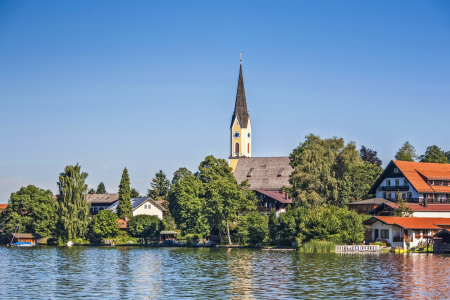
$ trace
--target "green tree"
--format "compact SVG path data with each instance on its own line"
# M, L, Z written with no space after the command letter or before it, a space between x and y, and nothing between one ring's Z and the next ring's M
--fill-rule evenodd
M369 197L368 192L372 186L381 174L383 170L379 165L366 162L355 164L350 164L345 172L343 180L341 182L341 189L340 193L341 203L345 204L346 203L357 201L365 199Z
M66 166L63 173L60 173L58 185L61 194L57 198L57 211L58 219L56 227L58 237L65 241L77 238L85 238L90 221L90 204L86 201L85 197L87 190L87 184L84 183L88 175L86 172L81 172L81 167L78 163L74 166Z
M132 215L131 198L130 181L128 173L127 168L125 168L122 175L121 181L119 187L119 202L117 208L117 214L120 219L122 219L126 216L131 217Z
M133 188L131 188L130 193L130 198L138 198L140 197L139 192L137 189Z
M115 237L119 231L118 216L110 210L106 209L101 211L93 218L92 228L93 232L98 236L104 238L108 238Z
M310 208L325 206L327 204L340 205L342 200L340 197L341 183L349 166L361 162L359 151L356 149L356 145L352 142L345 145L343 138L334 137L330 139L322 139L318 136L311 134L306 137L305 141L290 154L291 164L294 170L290 178L291 187L287 190L294 200L295 205Z
M205 202L201 198L203 191L203 186L200 180L192 175L185 175L174 184L169 194L168 207L178 228L182 230L184 234L206 234L209 229L208 223L204 213Z
M101 182L98 186L96 192L96 194L106 194L107 192L105 186L103 182Z
M20 220L21 227L20 232L32 233L40 237L49 237L54 233L57 216L56 213L56 205L50 190L43 190L30 184L29 186L20 188L20 190L14 193L12 193L8 202L8 208L4 213L0 215L0 219L1 229L3 233L9 234L13 233Z
M88 192L88 194L95 194L95 190L92 188L90 188Z
M450 151L448 151L444 153L447 158L447 159L450 163Z
M243 215L238 218L238 223L237 230L235 236L236 240L241 244L248 244L254 246L263 243L267 239L269 232L268 224L268 220L267 216L262 215L256 211L251 212Z
M393 215L399 217L412 217L414 212L412 208L408 205L406 199L402 197L401 193L397 192L396 195L396 207L394 210Z
M198 173L197 171L196 175L202 182L206 184L211 182L215 180L225 178L232 182L237 182L232 173L232 169L224 159L218 159L211 155L210 155L205 158L205 160L200 163Z
M155 178L151 180L150 184L152 188L151 191L149 188L148 193L149 197L150 197L155 200L166 200L170 187L170 182L167 178L166 174L161 170L155 174Z
M414 162L418 157L416 153L415 147L412 145L411 145L407 140L397 152L395 156L395 160L402 161L409 161Z
M137 215L130 220L127 224L127 230L130 235L137 238L143 238L147 244L147 239L156 238L159 234L164 225L156 216L142 215Z
M426 151L425 154L420 157L420 162L437 163L445 163L445 164L449 163L449 162L445 154L438 146L434 145L433 146L429 146Z
M193 175L193 173L186 168L182 167L183 168L180 168L176 171L174 172L173 177L171 184L174 185L181 179L186 176Z
M276 213L276 212L272 207L268 220L268 222L269 238L271 243L274 244L276 243L276 240L278 236L278 230L279 222Z

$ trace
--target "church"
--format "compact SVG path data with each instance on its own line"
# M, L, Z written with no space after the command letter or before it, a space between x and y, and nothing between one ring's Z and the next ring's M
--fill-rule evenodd
M244 84L242 68L242 62L240 67L237 91L234 111L231 122L230 131L230 149L229 164L238 183L247 180L250 185L250 189L255 192L259 200L258 210L261 214L268 215L273 207L277 214L285 211L286 207L292 203L292 199L283 191L283 187L290 187L289 178L293 170L290 165L290 157L252 157L253 148L252 145L252 129L250 116L248 112Z

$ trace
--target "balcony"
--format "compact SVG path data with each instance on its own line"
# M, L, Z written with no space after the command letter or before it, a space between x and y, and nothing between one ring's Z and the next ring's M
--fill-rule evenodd
M401 186L382 186L381 189L383 191L409 191L409 185L405 185Z
M422 235L420 234L415 234L415 239L421 239L422 237Z

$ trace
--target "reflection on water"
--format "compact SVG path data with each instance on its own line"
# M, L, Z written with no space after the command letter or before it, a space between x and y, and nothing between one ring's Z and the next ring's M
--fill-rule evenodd
M198 299L221 298L261 299L338 298L420 298L441 299L449 297L450 281L447 272L450 261L450 255L412 254L399 255L383 253L377 254L307 254L295 252L286 253L246 249L168 248L117 247L113 248L83 247L40 247L24 249L0 247L0 298L49 299L74 298L126 298L130 299L155 298L193 298Z

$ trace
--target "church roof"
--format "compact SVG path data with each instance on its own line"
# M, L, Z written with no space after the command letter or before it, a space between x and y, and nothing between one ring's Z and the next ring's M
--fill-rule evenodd
M233 174L238 182L239 184L247 179L251 190L280 190L283 186L290 187L289 178L294 169L289 165L290 161L290 157L243 157L239 159Z
M237 117L241 128L247 128L248 120L249 120L249 116L247 108L245 92L242 71L242 65L240 65L240 69L239 76L237 92L235 106L230 128L231 126L232 128L235 117Z

